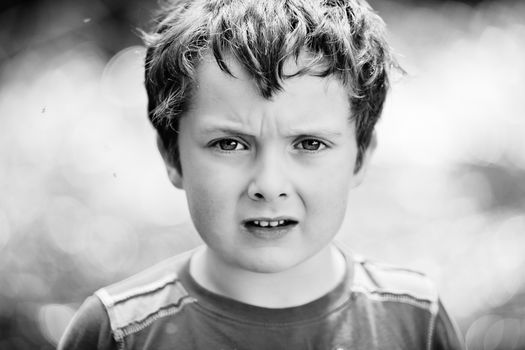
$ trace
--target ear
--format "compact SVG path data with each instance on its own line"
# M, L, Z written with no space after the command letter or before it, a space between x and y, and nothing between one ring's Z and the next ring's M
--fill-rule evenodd
M370 163L370 159L371 159L377 147L377 139L376 132L374 131L371 138L370 143L367 149L363 155L360 168L353 176L353 182L355 187L361 184L367 172L368 167Z
M183 180L182 175L177 169L173 163L172 158L169 153L159 135L157 135L156 143L159 151L162 157L165 164L167 170L167 174L170 181L175 187L179 189L183 189Z

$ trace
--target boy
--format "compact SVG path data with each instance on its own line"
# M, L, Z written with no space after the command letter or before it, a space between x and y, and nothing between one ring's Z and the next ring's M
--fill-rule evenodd
M388 87L388 70L395 65L383 35L383 23L362 0L181 0L167 7L154 34L148 37L146 64L146 84L149 100L149 116L158 133L158 146L166 165L169 178L175 187L185 190L192 220L205 245L169 260L124 281L98 291L83 304L58 347L68 349L461 349L461 342L428 279L415 272L378 265L358 259L333 241L345 214L348 191L360 183L375 145L373 128L380 115Z

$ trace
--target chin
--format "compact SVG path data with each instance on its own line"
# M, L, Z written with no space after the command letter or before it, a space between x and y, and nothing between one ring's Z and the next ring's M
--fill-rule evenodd
M274 254L266 254L265 256L257 257L252 256L246 257L240 261L235 262L237 266L244 270L253 272L258 273L263 273L267 274L283 272L289 270L302 262L300 260L294 259L290 256L277 256Z

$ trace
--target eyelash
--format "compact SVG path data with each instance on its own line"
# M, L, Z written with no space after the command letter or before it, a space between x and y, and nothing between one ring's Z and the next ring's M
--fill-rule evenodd
M328 148L328 145L324 142L316 138L303 138L294 144L294 148L299 149L303 151L310 152L318 152ZM309 141L317 143L319 148L315 149L308 149L304 147L304 143ZM298 145L302 145L302 147L297 147Z
M245 143L239 140L232 138L222 138L210 142L209 146L218 150L222 152L228 152L243 151L249 148ZM303 138L293 144L294 149L297 149L306 152L312 153L319 152L329 147L326 143L316 138ZM305 142L313 142L317 144L317 149L309 149L305 147ZM226 149L222 146L225 146L225 142L230 144L235 143L235 147L232 149ZM243 149L236 149L240 146Z
M240 151L248 149L248 147L242 142L236 139L232 138L224 138L216 140L215 140L210 143L209 146L223 152L229 152ZM231 143L235 143L236 145L234 149L224 149L223 147L225 142ZM244 147L241 149L237 149L238 146Z

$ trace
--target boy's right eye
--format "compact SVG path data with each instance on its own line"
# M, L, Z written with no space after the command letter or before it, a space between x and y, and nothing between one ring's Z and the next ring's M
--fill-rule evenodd
M211 143L211 147L217 148L222 151L233 151L246 150L247 148L244 144L239 141L235 139L227 138L223 139L217 140Z

